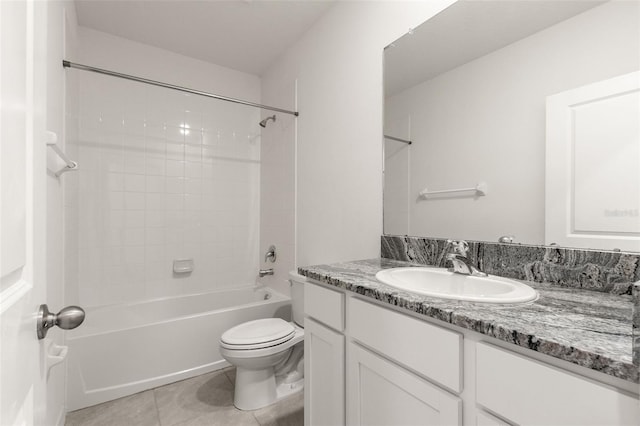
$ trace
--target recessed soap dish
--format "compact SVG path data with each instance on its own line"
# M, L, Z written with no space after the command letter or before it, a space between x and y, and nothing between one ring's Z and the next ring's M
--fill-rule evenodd
M177 274L184 274L191 273L194 268L194 263L193 259L178 259L173 261L173 272Z

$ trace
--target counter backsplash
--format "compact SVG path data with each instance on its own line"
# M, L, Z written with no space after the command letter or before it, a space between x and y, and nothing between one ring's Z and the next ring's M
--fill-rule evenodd
M602 251L544 246L482 242L466 240L469 244L469 259L478 265L482 271L491 274L516 279L537 282L544 282L564 287L579 288L610 293L631 295L634 282L640 281L640 254L625 252ZM421 237L382 235L381 240L381 257L385 258L441 267L447 267L446 255L450 250L447 240ZM634 318L636 327L639 328L640 318ZM638 306L640 296L636 295L636 306ZM637 308L636 317L640 315ZM638 335L635 340L640 340Z

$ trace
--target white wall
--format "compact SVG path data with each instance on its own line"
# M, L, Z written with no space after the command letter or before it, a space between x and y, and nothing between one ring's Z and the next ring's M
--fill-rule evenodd
M382 221L382 102L383 47L442 9L453 1L405 2L338 2L278 61L263 76L263 103L278 99L278 88L290 93L297 78L298 90L297 100L300 116L297 121L296 165L288 164L277 172L293 177L297 166L296 191L296 263L305 265L379 256ZM279 133L276 138L290 153L295 141L290 131ZM291 216L284 215L277 219L285 228ZM291 240L283 246L293 247ZM289 193L289 203L294 195Z
M269 122L266 128L262 130L261 167L261 184L260 259L262 268L274 268L274 275L262 277L261 282L282 293L289 294L288 272L295 269L295 175L294 171L295 155L296 119L291 115L276 113L276 122ZM295 79L277 82L273 84L263 85L262 94L263 99L268 99L268 104L294 110L296 101ZM277 262L264 262L264 255L270 245L276 245ZM263 117L273 115L269 112L263 112Z
M67 196L68 252L68 301L91 306L202 292L222 288L254 284L258 269L260 148L259 110L252 108L92 73L69 69L79 80L79 108L77 116L68 118L79 130L75 141L80 171L65 176L70 187ZM260 98L260 81L257 77L81 27L79 31L79 53L72 61L196 89L257 102ZM172 260L193 257L196 269L188 276L173 275Z
M386 102L386 119L391 123L410 119L411 147L399 147L403 159L410 149L410 165L397 163L399 171L386 169L390 187L401 187L407 183L406 171L410 169L408 228L400 229L407 222L401 210L385 209L386 232L410 235L495 241L502 235L515 235L517 242L544 244L545 180L545 100L548 95L637 70L640 65L640 41L638 35L638 2L611 2L595 8L391 97ZM419 200L417 194L426 187L432 190L472 187L479 181L486 181L490 192L486 197ZM397 164L389 161L387 167ZM400 182L391 182L394 177Z

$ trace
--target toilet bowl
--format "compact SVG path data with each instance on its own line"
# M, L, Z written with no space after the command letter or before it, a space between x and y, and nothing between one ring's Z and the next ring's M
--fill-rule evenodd
M268 318L245 322L226 331L220 339L220 353L228 362L236 367L236 375L234 397L234 405L241 410L254 410L271 404L302 389L304 380L303 343L304 336L303 323L303 287L305 278L292 271L290 275L293 323L279 318Z

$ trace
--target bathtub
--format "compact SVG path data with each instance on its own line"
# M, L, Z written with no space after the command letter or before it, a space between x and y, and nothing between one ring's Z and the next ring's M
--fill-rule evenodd
M228 328L243 322L260 318L279 317L290 321L291 309L290 298L265 287L257 288L252 286L202 294L177 297L144 302L86 309L86 322L77 329L67 333L68 363L67 405L70 411L93 405L222 368L230 365L219 355L219 338Z

